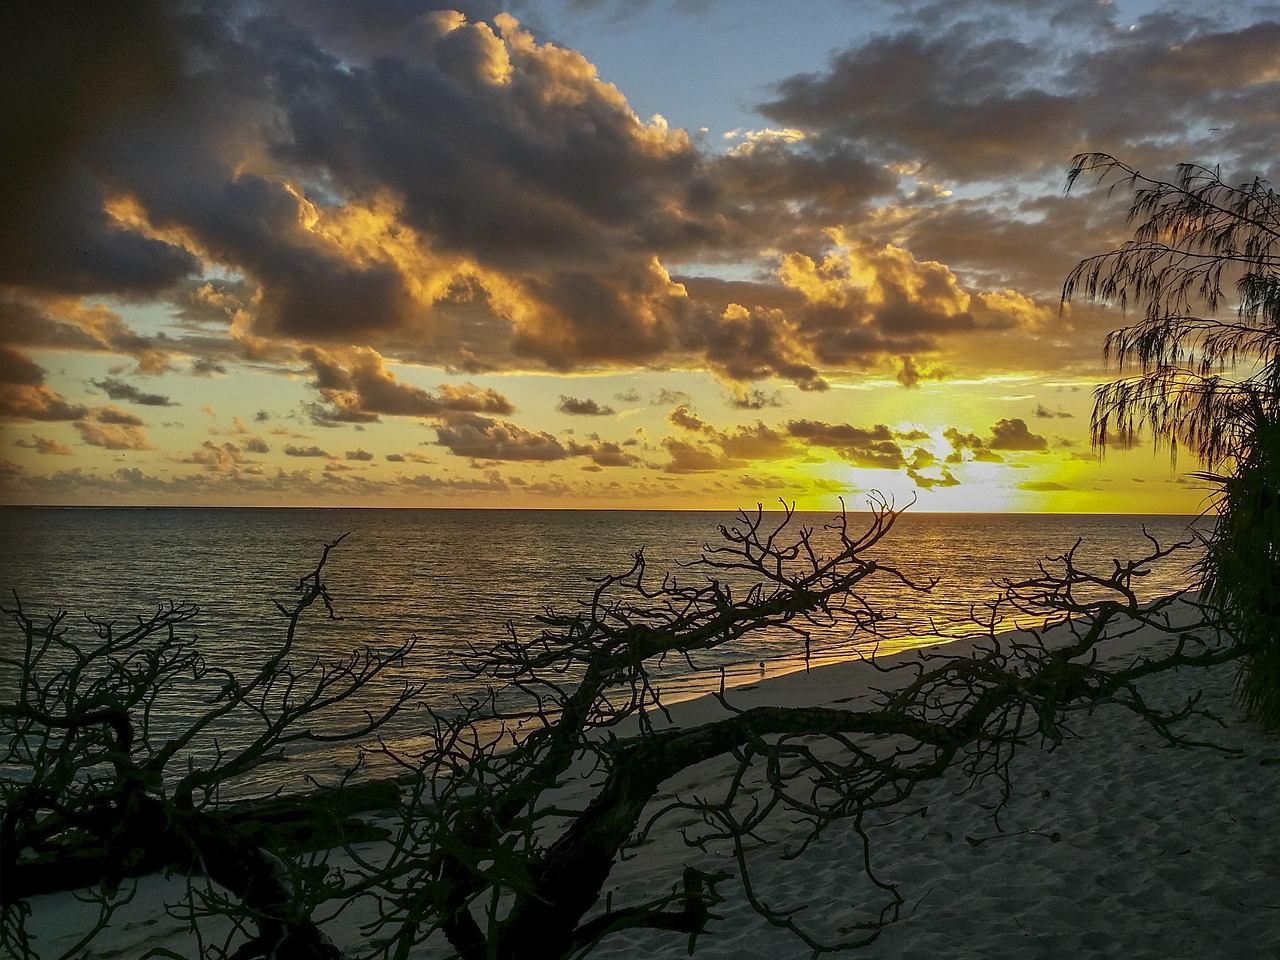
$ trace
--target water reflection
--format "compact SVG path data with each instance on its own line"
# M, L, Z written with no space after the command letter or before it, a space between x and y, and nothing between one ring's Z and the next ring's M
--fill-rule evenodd
M0 510L0 592L21 597L29 610L65 610L127 620L171 599L201 605L194 630L208 659L250 670L277 649L284 625L271 600L289 601L300 577L314 567L324 543L349 533L325 568L340 620L325 620L317 607L305 625L299 655L335 657L366 645L387 651L414 633L420 640L412 661L386 679L428 680L427 702L442 708L473 691L463 665L472 644L482 648L504 633L509 620L521 631L536 630L535 616L549 606L568 611L591 593L593 576L625 570L642 547L654 572L694 559L732 516L714 513L179 509L5 509ZM1188 517L1131 518L994 515L948 516L906 513L873 555L918 580L939 579L932 593L915 596L888 582L868 581L864 593L873 604L898 615L894 642L909 643L996 594L995 580L1032 574L1038 559L1063 553L1080 540L1079 560L1109 567L1109 560L1146 552L1143 528L1164 543L1188 539ZM659 676L665 695L683 696L719 684L758 680L760 660L769 674L794 667L801 652L793 634L755 634L741 644L700 657L700 678L673 662ZM1187 558L1165 563L1141 583L1150 596L1190 583ZM848 632L814 632L814 654L819 661L853 655ZM831 518L820 514L798 516L796 522L814 528L818 548L835 542L821 527ZM245 733L232 729L219 731L229 744ZM13 678L0 675L0 687L12 690ZM175 705L172 722L185 716ZM682 569L681 578L702 576Z

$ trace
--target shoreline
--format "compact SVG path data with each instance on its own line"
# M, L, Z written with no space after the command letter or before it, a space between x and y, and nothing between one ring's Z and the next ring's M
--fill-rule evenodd
M1175 703L1200 691L1204 706L1225 719L1224 728L1197 718L1183 732L1198 739L1210 739L1239 753L1167 747L1139 717L1120 706L1104 705L1068 721L1076 735L1055 749L1022 746L1011 765L1012 796L997 820L992 816L993 783L963 793L963 777L954 764L941 778L922 785L902 808L884 811L870 827L872 864L883 881L900 884L904 915L859 955L1009 958L1078 956L1258 958L1280 955L1280 829L1268 812L1280 790L1280 739L1241 723L1230 704L1237 664L1214 667L1171 671L1149 678L1143 688L1155 702ZM848 824L839 823L797 860L785 859L798 838L781 823L748 856L759 896L775 908L803 907L815 934L840 937L885 898L860 876L861 841ZM888 677L866 661L850 660L770 677L726 691L736 707L838 705L857 708ZM129 956L159 945L181 952L191 942L181 921L165 916L162 902L181 891L184 880L152 876L139 881L137 895L95 942L90 956ZM803 942L759 918L731 880L722 887L730 899L711 911L719 917L698 940L697 958L807 955ZM735 869L731 862L685 847L670 825L618 864L604 892L626 899L627 892L665 890L678 881L683 862L707 869ZM49 948L35 954L44 958L70 946L89 909L66 893L32 898L32 929ZM633 930L608 936L590 956L610 959L687 957L687 936ZM724 708L706 695L672 705L672 719L683 726L705 722ZM716 783L715 761L665 783L660 799ZM361 942L355 917L345 915L326 929L340 946ZM1116 656L1134 656L1161 635L1144 632L1117 642ZM433 940L412 953L423 960L448 956L447 944ZM953 641L947 654L963 652L964 641Z

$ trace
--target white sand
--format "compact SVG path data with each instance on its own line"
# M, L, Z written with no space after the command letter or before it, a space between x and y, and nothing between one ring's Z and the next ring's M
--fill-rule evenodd
M1241 752L1170 748L1136 716L1121 707L1104 707L1074 724L1079 736L1053 751L1023 748L1012 763L1013 799L1000 816L1001 836L988 809L995 796L989 789L956 795L966 782L958 770L920 789L898 814L928 809L872 830L872 860L881 878L899 884L909 913L857 955L880 958L1274 958L1280 953L1280 740L1241 723L1230 705L1235 666L1160 674L1144 688L1155 702L1175 702L1201 689L1204 705L1228 720L1225 728L1198 719L1179 729ZM775 908L804 907L802 917L818 936L833 935L884 898L861 877L862 846L850 828L838 824L796 861L783 860L791 829L784 823L749 855L759 895ZM804 944L758 917L730 880L721 887L728 896L695 956L783 958L808 956ZM734 703L792 705L844 702L864 706L868 681L885 682L867 665L854 662L767 680L733 693ZM174 882L148 877L131 906L97 940L89 957L135 957L157 942L193 955L195 946L157 906L177 888ZM631 889L654 893L671 887L686 861L708 868L736 870L734 865L688 849L669 831L616 869L612 885L622 897ZM67 894L32 901L42 958L69 947L86 910ZM642 931L613 935L592 956L617 958L686 956L687 939L681 935ZM667 785L666 794L699 792L698 778L713 778L724 768L711 763ZM684 724L715 715L718 706L706 699L679 705L678 720ZM353 929L331 930L337 942L359 942ZM439 950L423 949L421 957L443 955ZM1153 642L1139 635L1126 646Z

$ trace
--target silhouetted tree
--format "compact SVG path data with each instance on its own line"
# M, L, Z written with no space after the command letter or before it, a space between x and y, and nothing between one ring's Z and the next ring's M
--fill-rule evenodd
M1104 447L1118 438L1125 443L1143 423L1174 455L1183 446L1205 462L1207 472L1196 475L1216 485L1217 525L1208 543L1204 573L1205 595L1233 618L1247 648L1239 695L1247 716L1280 730L1280 200L1266 181L1258 179L1235 186L1223 181L1218 171L1183 163L1170 181L1149 177L1107 154L1091 153L1074 157L1068 176L1068 188L1085 174L1132 192L1127 221L1135 225L1133 238L1111 251L1083 259L1064 282L1063 302L1078 294L1144 312L1141 320L1109 334L1103 351L1124 376L1097 389L1091 427L1095 446Z
M806 650L814 631L874 639L888 617L866 598L873 577L924 590L876 554L899 514L877 500L864 530L852 532L843 514L822 531L799 527L792 512L742 514L693 565L654 577L641 551L627 571L603 577L576 611L543 613L540 630L472 650L476 697L449 710L425 709L420 752L382 747L402 770L403 795L389 839L372 847L347 846L344 866L254 847L231 827L221 841L203 828L218 811L217 771L244 773L276 745L305 737L312 709L350 694L391 660L368 657L314 674L288 667L284 653L247 682L205 666L173 631L189 619L189 608L172 608L123 635L98 627L114 651L106 664L64 635L59 617L40 627L18 609L10 614L26 640L17 703L0 712L10 742L3 765L28 769L25 782L4 782L6 877L25 849L44 848L71 829L110 844L115 857L140 857L190 873L214 872L236 899L206 898L188 911L198 934L207 916L228 911L245 932L195 946L203 955L333 957L315 911L361 910L363 942L345 947L349 956L409 958L426 939L443 937L460 958L556 958L583 955L609 934L638 926L679 933L694 947L731 881L769 922L788 928L815 953L864 945L897 916L903 897L872 870L870 817L958 763L974 782L995 778L1008 791L1009 760L1023 744L1062 740L1074 713L1108 701L1124 702L1175 743L1178 721L1198 711L1193 701L1162 710L1143 700L1140 682L1159 670L1224 662L1240 652L1197 605L1177 596L1140 600L1134 583L1177 548L1152 543L1148 555L1097 573L1079 567L1073 550L1041 567L962 621L976 653L898 658L883 665L885 690L871 706L735 708L731 689L718 693L723 714L697 726L671 724L656 672L668 660L693 662L759 631L788 631ZM800 912L769 905L756 887L753 846L780 820L800 853L838 821L850 824L865 848L861 868L877 898L866 904L862 920L829 937ZM160 776L177 751L146 736L155 694L192 670L221 681L210 709L248 709L266 725L252 748L170 782ZM605 891L615 867L664 830L681 834L691 853L668 877L627 902ZM1159 653L1108 663L1108 644L1140 627L1155 627L1170 639ZM306 605L329 596L320 580L323 559L286 615L290 640ZM696 792L664 792L681 773L711 760L724 768ZM20 950L25 943L22 904L7 905L0 943ZM163 850L142 832L133 808L166 818ZM372 732L417 692L406 689L362 728ZM737 873L697 866L725 846ZM43 680L54 647L71 659ZM268 696L279 682L301 695ZM103 893L103 922L110 920L111 897ZM221 872L219 855L243 873ZM107 679L91 682L89 664Z
M353 741L373 734L421 690L407 685L347 729L321 731L310 722L332 705L356 697L412 651L413 640L382 654L369 649L333 663L298 655L296 634L304 612L319 600L333 616L331 599L321 577L330 544L313 572L299 580L295 602L277 605L285 626L277 647L257 669L236 671L207 662L195 641L179 632L197 617L196 606L168 604L124 627L89 617L93 639L74 637L63 613L37 620L18 603L2 611L16 634L0 642L0 664L18 683L0 706L0 902L3 906L0 945L19 957L34 955L25 931L26 898L56 885L100 885L98 933L111 919L123 879L170 869L205 877L229 893L188 887L191 918L211 913L233 920L233 937L247 931L234 957L338 957L311 917L312 908L331 894L303 866L260 847L228 813L223 792L300 741ZM198 940L200 957L227 955L230 946ZM239 743L234 747L222 745L228 734Z
M646 927L685 933L692 949L731 875L697 869L698 854L726 844L744 895L771 923L788 928L814 953L864 945L897 916L903 898L873 872L866 817L909 797L916 786L960 762L974 779L1007 779L1008 764L1018 744L1062 737L1067 715L1111 699L1125 701L1168 737L1189 706L1166 713L1147 707L1136 687L1144 675L1176 666L1220 662L1238 654L1197 608L1173 596L1142 603L1134 591L1135 580L1173 551L1153 543L1149 555L1098 575L1080 568L1070 552L1025 581L1005 583L1002 596L965 622L970 636L984 641L976 655L908 658L885 668L888 695L867 709L762 707L735 709L732 691L721 691L723 718L691 727L660 725L664 709L653 671L667 659L696 659L759 630L788 630L805 644L814 629L873 637L887 617L866 599L868 580L884 577L907 589L928 589L874 556L898 514L877 502L866 530L852 534L843 515L821 536L795 526L793 515L742 514L680 579L670 574L651 578L642 552L627 572L604 578L579 611L545 614L541 632L476 651L475 678L487 696L454 716L435 715L435 744L410 764L414 789L393 855L360 879L377 887L383 913L369 933L392 957L408 957L414 945L441 931L461 958L555 958L584 955L601 937L626 928ZM850 822L865 844L862 870L884 899L865 905L864 920L830 939L809 927L815 919L769 906L756 890L751 851L770 824L782 819L799 831L788 840L803 849L837 821ZM692 823L684 838L693 857L648 899L620 903L604 891L620 858L641 854L650 837ZM1141 626L1154 626L1173 637L1162 656L1103 667L1108 642ZM683 771L713 759L727 766L704 793L666 797L662 789ZM1029 630L1019 639L999 636L1014 618ZM1058 644L1045 642L1044 629L1053 622L1065 630ZM513 691L523 695L523 707L501 707Z

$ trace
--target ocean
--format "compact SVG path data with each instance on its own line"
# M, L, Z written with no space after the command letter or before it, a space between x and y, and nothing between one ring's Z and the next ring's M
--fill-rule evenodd
M0 508L0 598L20 598L27 612L67 611L69 628L93 642L86 616L126 623L169 600L198 604L200 615L189 626L208 662L241 670L268 655L280 641L284 626L272 600L289 601L299 578L314 568L324 544L346 534L324 569L340 620L328 621L317 606L304 622L300 653L329 659L366 645L385 650L413 635L419 644L398 677L428 682L425 701L440 710L477 692L462 664L471 643L482 648L512 628L527 635L544 609L571 610L593 590L592 577L626 570L635 551L643 548L651 570L698 575L680 566L719 540L718 524L735 522L733 514L708 512L173 508L7 508ZM1147 535L1165 544L1189 539L1208 522L1184 516L941 515L905 512L873 556L919 580L939 579L927 595L872 581L865 592L876 604L900 617L889 629L895 643L915 644L935 632L956 634L949 621L998 594L997 580L1033 575L1038 561L1061 555L1079 542L1078 556L1107 573L1113 560L1139 556L1150 546ZM803 649L789 635L758 635L697 661L697 670L669 663L661 680L665 694L679 699L717 686L722 675L732 684L759 677L761 660L770 674L803 667ZM1193 550L1153 570L1140 584L1148 596L1190 585ZM817 662L848 658L868 649L869 637L815 636L813 654ZM815 543L822 545L830 514L797 514L793 524L815 529ZM0 657L17 653L15 630L7 622L0 633ZM13 700L16 678L13 669L0 667L0 697ZM222 730L223 745L235 743L236 731ZM859 529L863 517L850 513L850 528Z

